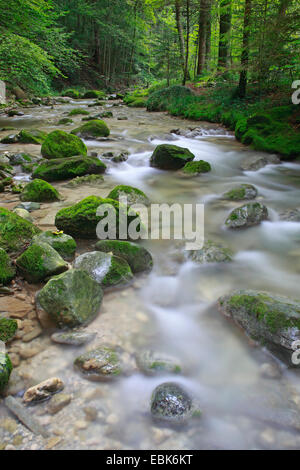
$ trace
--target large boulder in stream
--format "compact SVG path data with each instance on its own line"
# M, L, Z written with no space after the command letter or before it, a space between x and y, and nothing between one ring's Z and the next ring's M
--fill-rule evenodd
M126 212L127 208L115 200L93 196L89 196L73 206L61 209L56 215L55 224L58 229L76 238L93 239L97 238L97 226L102 219L106 219L106 215L97 215L98 208L103 207L103 212L109 209L114 212L116 220L116 240L118 237L119 217L122 216L127 220L127 226L132 222L139 218L137 214L132 212Z
M248 200L255 199L257 195L257 190L254 185L248 184L242 184L239 186L233 187L233 188L226 192L223 196L224 199L236 201L241 200Z
M70 236L66 234L59 232L45 231L40 234L33 237L33 243L44 243L49 244L52 248L58 252L61 257L65 260L70 261L74 258L77 245L74 239Z
M148 198L145 193L137 188L131 186L123 185L118 185L109 193L107 197L118 201L122 199L122 198L126 198L127 199L127 203L130 207L130 205L138 204L149 205L150 203L149 199Z
M60 196L57 190L51 185L47 182L43 180L39 179L35 179L35 180L26 185L20 196L21 201L38 202L52 202L60 200Z
M236 229L247 228L252 226L259 225L263 221L268 219L268 211L267 207L257 202L253 202L244 205L233 210L228 217L225 222L226 227L232 229Z
M200 161L194 161L186 163L182 170L185 175L190 176L196 176L203 173L207 173L211 171L211 165L207 162L203 160L198 160Z
M233 253L229 248L225 247L218 243L216 243L208 239L204 244L202 248L198 250L186 250L185 253L186 258L192 261L200 264L213 263L219 263L228 262L232 261Z
M48 277L62 273L68 269L68 265L58 253L49 244L40 242L38 243L34 243L17 258L16 263L18 269L22 275L27 281L35 283L41 282Z
M102 302L103 292L101 286L95 281L84 271L73 269L60 275L56 276L49 280L47 284L39 291L36 297L37 309L43 309L51 317L60 328L68 327L73 328L90 323L98 314Z
M73 134L84 139L96 139L100 137L108 137L110 133L110 131L108 127L105 122L101 120L95 119L96 120L91 120L79 127L71 131L71 134Z
M264 292L248 290L240 290L234 292L229 295L221 297L218 302L221 311L225 316L230 318L240 327L245 331L248 336L265 346L281 359L293 367L297 366L292 360L292 356L297 347L293 346L294 341L300 340L300 301L290 299L286 297Z
M0 284L4 285L9 284L16 274L16 270L11 261L10 258L4 249L0 248Z
M98 283L104 288L118 286L128 285L133 278L133 276L129 265L125 260L109 253L105 253L97 251L93 252L88 252L81 255L74 261L74 268L84 270Z
M4 208L0 207L0 247L4 249L9 253L16 253L20 251L30 243L33 237L41 232L41 230L30 222L21 217L15 213L8 210Z
M27 130L22 130L17 134L11 134L5 137L1 140L1 143L6 144L12 144L17 143L30 144L41 145L45 140L47 136L47 132L41 131L37 129L29 129L31 130L25 129Z
M102 161L94 157L72 157L68 158L64 158L47 161L45 161L38 166L34 171L32 177L42 179L49 182L71 179L79 176L83 176L93 174L101 174L105 172L107 166Z
M153 264L153 259L151 253L142 246L132 242L115 240L101 240L95 244L96 250L106 253L111 253L116 256L122 258L127 261L133 273L135 273L152 270Z
M166 382L156 387L151 398L151 413L153 418L157 420L168 422L172 424L185 424L192 416L197 414L191 397L187 391L179 384L171 382Z
M169 144L164 144L157 146L154 152L151 157L150 162L150 166L165 170L177 170L183 168L187 163L192 161L195 157L188 149Z
M84 143L78 136L72 135L60 130L57 130L50 133L45 140L42 146L41 151L44 158L51 159L57 159L70 157L77 156L87 156L87 149Z

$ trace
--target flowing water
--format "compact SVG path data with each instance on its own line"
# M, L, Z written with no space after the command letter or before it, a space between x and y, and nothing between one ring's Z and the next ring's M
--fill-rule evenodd
M201 265L180 261L178 241L142 241L154 256L154 270L148 275L138 277L131 287L106 293L98 318L88 328L97 331L97 337L90 345L79 348L52 344L47 331L39 340L42 351L31 359L22 362L16 370L24 377L30 376L34 384L55 374L65 382L65 391L72 394L72 402L55 416L47 415L47 403L29 409L49 431L62 436L57 448L76 449L224 449L297 448L300 442L300 372L289 371L280 365L282 372L280 378L272 380L261 375L261 364L274 361L267 351L253 346L242 332L221 316L216 307L217 298L238 288L260 289L299 298L300 223L280 221L278 215L282 210L298 208L300 199L300 165L295 163L268 166L256 172L245 172L240 169L241 162L259 153L242 146L231 133L216 125L182 120L160 113L151 114L143 110L120 106L111 108L115 117L106 121L111 129L111 139L104 142L86 141L89 150L100 153L127 151L131 154L126 162L116 164L104 159L108 167L103 183L93 186L66 187L66 182L55 184L65 199L57 203L42 205L41 210L32 213L36 223L43 229L53 227L55 214L59 208L70 205L91 194L105 196L117 184L127 184L140 188L154 203L205 203L205 238L221 242L235 252L233 263ZM159 425L151 420L149 401L154 387L165 381L175 381L184 385L201 405L202 417L183 427L175 429ZM73 359L81 352L103 342L117 345L125 349L129 374L113 383L92 383L81 377L73 368ZM253 183L259 191L258 199L268 207L271 218L259 226L242 231L231 232L223 227L229 211L241 204L223 200L220 195L239 183ZM149 158L156 145L170 142L189 149L200 159L210 162L213 171L200 177L188 178L176 173L160 171L149 166ZM80 106L94 113L95 108L88 108L89 100L48 107L38 107L27 110L24 117L0 119L0 127L10 125L20 128L30 127L50 131L56 129L58 120L73 108ZM183 365L183 375L146 377L135 368L134 354L143 349L152 349L175 357ZM38 156L40 149L37 145L0 145L0 151L25 151ZM188 138L169 133L174 128L186 129L198 126L204 130L198 138ZM95 421L85 420L85 407L97 408L98 416ZM93 249L93 242L79 244L79 253ZM1 205L14 206L16 198L10 195ZM81 121L81 116L74 118L74 128ZM128 116L128 121L116 120L121 116ZM19 173L17 179L26 179L26 175ZM28 441L19 448L30 448Z

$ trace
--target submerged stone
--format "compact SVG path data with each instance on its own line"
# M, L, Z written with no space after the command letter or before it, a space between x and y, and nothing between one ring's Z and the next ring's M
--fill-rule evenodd
M136 362L138 367L144 374L149 375L172 374L180 374L182 369L180 364L175 359L171 358L159 353L151 351L144 351L136 354Z
M300 222L300 209L287 209L279 214L280 220L284 221L293 222Z
M185 252L187 258L194 262L203 264L208 263L215 263L228 262L232 261L233 254L230 249L224 247L208 239L204 244L203 248L198 250L190 250Z
M38 235L33 238L33 243L40 243L40 242L49 244L52 248L58 252L61 257L65 260L70 261L74 258L77 246L75 240L70 236L66 234L58 232L46 231Z
M18 269L22 275L27 281L35 283L42 281L48 277L62 273L68 269L68 265L58 253L47 243L40 242L38 243L35 242L17 258L16 263Z
M116 256L125 259L129 265L133 273L152 270L153 264L153 259L151 254L144 247L132 242L115 240L102 240L97 242L95 246L96 250L106 253L111 253Z
M122 364L120 352L116 348L108 346L101 346L78 357L74 362L75 367L79 369L82 374L87 378L91 380L101 381L112 380L118 377L122 372Z
M51 339L53 342L61 344L76 346L80 346L92 341L96 336L96 333L83 330L79 330L77 331L71 331L59 332L52 334Z
M73 269L52 278L38 293L36 299L38 308L42 308L56 323L60 328L67 327L73 328L90 323L98 314L102 303L103 293L101 286L88 275L85 271Z
M249 203L242 206L233 210L228 217L225 222L226 227L233 229L246 228L257 225L268 218L268 211L267 207L257 202Z
M242 327L248 336L267 347L275 354L291 366L295 367L300 365L293 364L292 359L295 348L293 342L300 339L300 301L287 298L270 293L248 290L236 291L229 295L221 297L218 302L221 312L226 316L232 319L238 326Z
M130 268L127 262L123 259L112 255L112 254L96 251L94 252L89 252L81 255L74 261L74 268L84 270L98 283L104 288L109 287L127 285L132 280L133 276Z
M193 416L194 408L192 399L186 390L179 384L171 382L167 382L158 386L154 391L151 398L151 413L154 419L169 422L175 424L183 424Z
M157 146L154 152L151 157L150 161L150 165L157 168L167 170L177 170L183 168L187 163L192 161L196 157L188 149L169 144L163 144L158 146Z
M253 185L249 184L242 184L239 186L235 187L227 192L223 195L224 199L233 200L248 200L255 199L257 195L257 190Z
M256 171L270 164L280 164L281 162L279 158L275 155L269 155L265 154L263 155L259 155L247 158L247 159L243 161L241 166L242 170L247 171Z

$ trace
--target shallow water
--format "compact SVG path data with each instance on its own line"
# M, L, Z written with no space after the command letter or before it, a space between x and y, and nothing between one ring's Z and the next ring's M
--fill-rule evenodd
M56 184L65 200L52 204L44 204L41 209L31 214L43 229L53 226L55 214L60 207L72 204L91 194L105 196L117 184L127 184L141 188L155 203L205 203L205 238L220 241L234 251L234 262L224 265L196 265L190 262L180 263L175 258L181 249L176 241L143 241L154 257L154 269L150 275L139 277L128 289L106 293L99 316L88 328L97 331L97 337L88 347L72 348L51 343L48 333L38 339L42 346L42 352L30 360L24 361L17 370L22 375L29 374L35 383L54 375L59 376L65 383L65 391L73 396L72 403L52 418L46 412L47 403L30 409L50 431L60 430L63 435L59 448L94 449L217 449L294 448L299 446L300 412L299 403L300 381L299 372L283 370L282 379L276 380L264 379L259 372L262 363L274 361L269 353L249 343L243 333L221 316L216 307L216 301L222 295L238 288L260 289L299 298L300 223L279 221L278 215L282 210L300 207L300 165L293 163L270 165L256 172L243 172L240 168L241 161L259 153L239 144L232 134L216 125L182 120L159 113L151 114L143 110L120 106L111 108L115 118L106 120L111 130L111 139L104 142L86 141L89 150L97 153L128 151L130 156L127 162L115 164L106 159L108 169L103 182L96 186L82 186L72 189L67 187L65 182ZM183 428L172 429L153 422L149 412L149 402L153 389L160 383L173 380L183 384L193 393L203 412L202 417ZM128 375L113 383L92 383L81 377L73 368L73 359L100 341L121 346L126 352ZM222 193L239 183L253 183L258 189L258 199L269 208L270 220L244 231L230 232L224 229L224 222L231 209L242 204L221 200ZM179 173L165 172L149 167L149 158L156 145L170 142L183 147L187 147L200 159L208 160L212 167L212 172L195 178L182 177ZM0 126L35 127L49 132L57 127L57 121L73 108L81 106L96 114L96 108L87 108L91 100L49 107L33 108L26 111L27 116L15 118L0 118ZM177 358L183 364L183 374L179 376L144 377L135 367L134 354L143 348L161 351ZM186 138L169 133L174 128L186 129L197 127L203 127L203 136L195 138ZM0 152L21 150L38 156L40 149L39 145L0 145ZM86 422L83 409L88 406L95 407L99 413L96 422ZM93 243L80 243L79 253L93 248ZM16 198L11 196L0 203L10 208ZM117 121L117 116L128 116L128 121ZM79 116L74 119L74 128L82 120ZM70 131L73 126L58 127ZM5 412L0 403L0 414ZM25 175L16 175L21 180Z

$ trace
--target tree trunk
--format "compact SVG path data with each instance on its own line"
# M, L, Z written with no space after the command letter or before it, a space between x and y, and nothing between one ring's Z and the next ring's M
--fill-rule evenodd
M231 0L221 0L220 5L220 17L219 40L219 44L218 65L218 69L226 68L228 65L229 55L229 51L231 23L231 16L232 18L231 9Z
M185 65L184 74L183 85L185 85L189 75L189 50L190 30L190 0L186 0L186 26L187 30L186 41L186 50Z
M252 0L245 0L244 22L243 35L243 40L241 60L241 66L240 79L239 84L238 93L241 98L244 98L246 94L247 82L248 67L249 57L249 52L250 30L250 23L252 8Z
M185 61L184 57L185 53L184 48L184 37L182 29L181 21L180 0L175 0L175 9L176 23L178 35L179 42L180 56L181 65L183 73L183 77L185 73Z
M205 66L206 43L207 25L208 4L208 0L200 0L199 24L198 47L198 60L197 75L201 75L204 70Z
M210 69L210 65L211 45L211 8L210 10L211 4L211 0L209 0L208 3L207 19L206 28L206 46L205 59L206 69L208 70Z

